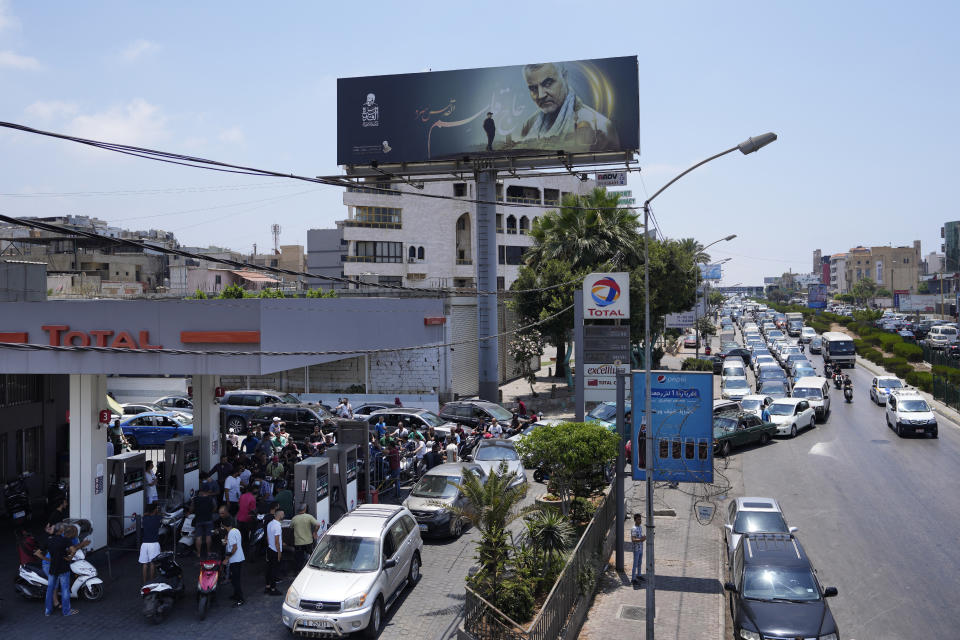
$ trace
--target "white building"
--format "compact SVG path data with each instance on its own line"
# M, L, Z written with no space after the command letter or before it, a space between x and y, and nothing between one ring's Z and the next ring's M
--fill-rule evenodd
M847 254L843 253L830 255L830 290L832 293L841 294L847 293L847 283L845 278Z
M309 230L308 235L308 270L312 273L358 278L388 284L418 287L474 287L476 282L477 231L476 227L475 182L426 182L422 191L408 185L393 185L371 181L373 187L392 189L388 193L359 187L348 189L343 196L348 218L337 222L337 230ZM496 198L505 205L497 207L498 288L509 288L517 277L523 254L532 243L528 233L535 219L558 206L563 195L570 193L586 194L595 186L592 180L582 181L572 174L528 179L505 178L497 183ZM419 194L446 196L450 199L423 197ZM330 284L318 279L311 282L313 286Z

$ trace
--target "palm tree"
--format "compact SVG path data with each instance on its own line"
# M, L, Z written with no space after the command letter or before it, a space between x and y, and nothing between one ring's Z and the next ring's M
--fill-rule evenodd
M640 263L642 252L642 236L640 232L639 216L631 210L619 206L619 196L598 187L585 196L569 194L562 199L560 209L550 211L535 220L530 233L534 240L534 244L527 253L527 265L539 265L551 260L560 260L571 265L573 271L588 271L605 267L616 269L629 268Z
M574 529L569 520L556 510L549 509L538 512L526 520L526 533L528 539L535 549L541 553L544 559L544 576L550 576L552 560L566 552L573 544L575 537Z
M685 238L678 241L682 251L689 254L695 264L709 264L710 260L710 255L704 252L704 246L700 242L693 238Z

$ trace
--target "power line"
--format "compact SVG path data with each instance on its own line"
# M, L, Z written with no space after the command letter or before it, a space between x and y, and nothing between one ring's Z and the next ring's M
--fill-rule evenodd
M50 192L20 193L0 193L0 197L27 198L52 197L91 197L164 194L193 193L255 189L276 188L281 185L290 185L285 180L268 183L250 183L235 185L205 186L189 187L175 187L155 189L141 189L137 190L131 189L107 191Z
M415 292L420 293L443 293L463 295L467 293L479 295L500 295L498 291L450 288L421 288L390 284L367 282L344 277L330 276L282 268L257 265L245 262L205 255L154 244L141 240L111 237L94 232L66 227L49 223L12 217L0 214L0 220L11 224L33 228L69 236L79 236L156 252L220 264L236 269L246 269L280 275L313 278L337 283ZM504 292L514 294L540 292L549 290L575 283L579 280L575 278L568 281L545 287L510 291Z
M555 313L524 326L491 335L438 344L434 343L414 346L374 349L336 350L322 351L293 351L287 352L265 351L194 350L165 348L147 349L131 349L116 347L82 346L71 345L62 346L26 343L0 343L0 348L25 351L86 352L135 354L163 354L167 355L240 356L319 356L387 353L459 346L494 339L513 334L538 326L556 318L573 308L572 304Z

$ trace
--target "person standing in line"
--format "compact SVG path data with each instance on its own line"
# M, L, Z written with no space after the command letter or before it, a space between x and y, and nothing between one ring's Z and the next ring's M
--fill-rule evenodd
M215 487L215 483L209 481L202 484L197 494L193 499L192 509L193 515L194 537L197 556L202 557L201 553L202 545L205 544L207 553L211 551L213 520L213 515L216 508L215 500L211 493L210 489Z
M499 422L497 418L493 418L491 424L489 428L489 432L493 438L501 438L503 434L503 429Z
M299 503L297 513L291 520L291 526L293 530L294 547L297 555L296 560L298 569L302 568L308 560L317 539L320 523L308 512L306 503Z
M256 510L257 509L255 492L258 487L253 483L248 483L238 501L237 527L240 531L244 547L249 551L249 542Z
M157 486L157 477L154 468L154 462L151 460L147 460L145 467L145 478L144 482L145 488L145 496L147 505L149 505L157 502L158 498Z
M389 443L386 455L389 466L390 473L389 477L393 480L397 498L399 501L400 495L400 472L401 468L400 457L400 452L395 440L391 439Z
M233 589L232 598L235 607L240 607L244 605L245 601L242 588L242 579L245 556L243 550L242 538L241 533L232 517L228 517L222 522L227 531L227 536L223 563L227 565L231 584Z
M487 142L486 151L494 151L493 146L492 146L496 131L496 127L492 112L487 112L486 117L483 123L483 128L487 137Z
M229 476L227 476L224 482L224 501L228 506L229 513L234 517L238 512L238 506L240 495L240 475L242 471L241 466L238 464L233 467Z
M453 436L452 435L447 437L447 445L445 450L446 454L446 462L450 463L454 463L458 461L457 452L457 446Z
M269 595L278 596L283 594L277 589L277 574L282 558L282 528L281 523L284 517L284 511L278 508L273 519L267 525L266 532L268 547L266 557L267 564L265 582L265 593Z
M155 568L152 562L161 551L159 540L159 533L162 522L158 509L158 504L155 502L147 505L145 514L142 518L142 533L139 559L142 569L142 584L148 584L148 573L150 582L154 581L155 574Z
M45 615L50 616L53 612L53 604L55 590L60 589L62 612L63 616L76 615L79 611L70 607L70 562L72 555L70 540L63 536L59 531L48 539L47 548L50 558L50 566L45 603Z
M762 405L761 418L762 422L767 423L771 422L771 415L768 409L769 405L765 399Z
M631 542L633 545L633 562L631 582L632 585L638 585L644 580L642 572L643 545L646 539L641 525L642 521L642 515L638 513L634 513L634 527L631 528Z

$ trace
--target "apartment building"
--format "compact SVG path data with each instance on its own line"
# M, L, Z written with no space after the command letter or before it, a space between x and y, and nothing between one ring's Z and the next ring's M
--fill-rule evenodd
M919 281L921 260L920 241L916 240L912 246L877 246L868 248L860 246L850 249L845 266L845 278L848 289L861 279L870 278L880 287L892 291L905 291L916 293Z

